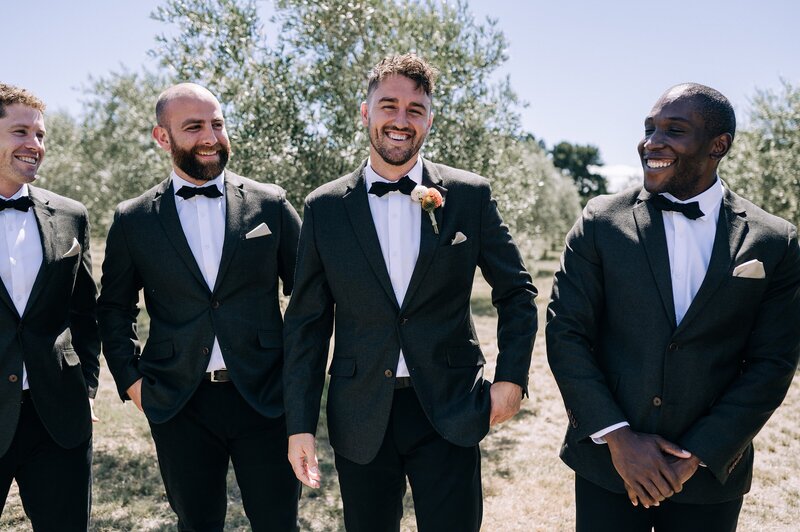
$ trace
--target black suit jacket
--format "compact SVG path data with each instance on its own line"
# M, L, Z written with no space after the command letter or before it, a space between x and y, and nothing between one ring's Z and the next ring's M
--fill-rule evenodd
M606 446L593 443L588 435L625 419L635 431L658 434L692 452L706 463L672 499L680 502L713 503L738 497L749 489L753 462L752 440L784 397L797 366L800 338L800 251L794 226L768 213L726 189L705 279L680 325L676 326L666 237L661 213L649 204L647 191L632 190L591 200L569 235L548 310L547 343L550 364L564 398L570 422L560 457L580 475L612 491L623 492L623 484L612 463ZM753 259L761 260L766 274L764 279L733 277L733 268Z
M335 347L329 370L331 377L327 401L327 417L330 440L336 452L357 463L367 463L376 455L387 426L394 389L394 375L401 347L422 407L434 427L445 439L461 446L476 445L488 431L490 400L483 374L484 359L470 313L470 295L477 265L493 288L491 297L498 311L498 359L495 379L514 382L526 388L536 326L535 289L491 196L488 181L471 173L424 161L423 185L436 187L445 197L444 206L435 211L440 234L435 234L427 212L421 216L419 255L403 302L397 302L386 268L368 202L362 166L353 173L320 187L307 198L298 258L296 288L286 315L286 361L284 369L285 399L289 434L316 432L329 343L335 314ZM450 245L457 231L468 237L465 243Z
M266 417L277 417L283 414L281 378L282 356L282 320L278 296L278 277L282 280L285 295L291 293L300 222L299 217L279 187L254 181L225 171L226 222L224 244L215 288L208 287L189 247L177 213L171 179L166 180L138 197L120 204L108 235L99 302L99 320L105 355L122 399L127 398L127 388L142 377L142 404L148 419L161 424L177 413L194 393L206 371L215 335L218 340L229 374L238 390L252 407ZM144 299L150 319L149 339L142 351L135 326L140 289L144 289ZM272 234L248 239L246 234L263 223L267 225Z
M0 457L6 452L14 437L20 412L23 361L27 370L31 396L40 419L56 443L65 448L72 448L85 441L91 434L91 420L88 397L95 397L98 383L100 346L95 315L96 287L91 275L90 236L87 211L80 203L40 188L28 185L42 245L43 259L24 312L20 316L4 285L0 282L0 375L3 383L0 390ZM76 241L81 248L66 258ZM7 260L5 250L0 250L0 254Z

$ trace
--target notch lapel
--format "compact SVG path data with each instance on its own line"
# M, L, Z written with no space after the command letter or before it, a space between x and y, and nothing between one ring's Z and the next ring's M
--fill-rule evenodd
M49 268L57 259L56 254L56 247L58 239L57 227L54 221L55 211L50 205L48 200L39 196L35 188L29 185L29 194L33 202L33 211L39 231L43 254L42 263L33 284L23 315L31 308L42 291L47 279Z
M738 202L736 197L726 187L717 225L713 247L706 274L679 327L677 332L688 326L710 300L721 284L730 277L734 261L746 233L747 225L744 208Z
M421 216L420 237L420 247L418 256L401 308L401 312L405 310L422 282L431 264L439 244L443 226L443 216L446 205L446 199L447 189L442 186L442 180L436 168L428 160L423 159L423 171L422 186L437 188L445 200L441 208L435 209L434 214L440 234L435 233L428 213L423 211Z
M214 293L218 289L229 265L243 237L244 202L246 193L243 188L243 184L235 173L225 171L225 199L226 203L225 224L225 233L220 262L214 288Z
M676 320L672 288L669 257L663 220L661 213L647 201L651 195L643 189L638 198L639 203L633 207L633 213L640 239L646 252L651 271L659 291L664 309L673 327L676 327Z
M347 191L343 197L344 204L355 236L361 248L364 255L376 276L379 283L395 306L399 308L384 260L368 201L364 175L364 169L366 165L365 160L359 169L350 176Z
M202 286L208 290L208 286L197 264L182 228L177 211L172 180L171 177L163 182L153 201L153 206L166 235L180 258Z

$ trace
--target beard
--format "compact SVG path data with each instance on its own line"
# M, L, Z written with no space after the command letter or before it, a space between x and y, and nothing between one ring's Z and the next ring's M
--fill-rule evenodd
M370 135L370 142L372 146L384 161L389 164L395 166L402 166L412 159L420 150L425 138L424 136L418 140L412 130L411 146L405 149L389 146L385 139L384 131L380 131L368 124Z
M174 164L189 176L195 179L203 181L208 181L214 179L222 173L228 161L230 153L230 147L219 143L209 148L202 148L202 151L216 150L219 158L217 162L203 162L198 159L197 153L201 148L196 147L186 150L180 147L171 138L171 143L172 147L171 154Z

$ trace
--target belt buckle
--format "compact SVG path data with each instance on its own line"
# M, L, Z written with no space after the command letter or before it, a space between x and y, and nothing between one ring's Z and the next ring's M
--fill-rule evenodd
M227 376L223 377L227 370L222 370L214 370L209 372L210 378L210 382L214 383L227 382ZM216 377L220 374L220 378Z

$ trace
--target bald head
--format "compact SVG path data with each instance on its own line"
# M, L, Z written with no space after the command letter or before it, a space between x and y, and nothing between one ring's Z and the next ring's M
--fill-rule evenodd
M180 83L168 88L159 95L155 108L156 114L157 124L162 127L168 128L169 121L168 116L169 108L171 103L177 100L185 99L210 102L219 107L219 103L215 96L206 88L194 83Z

